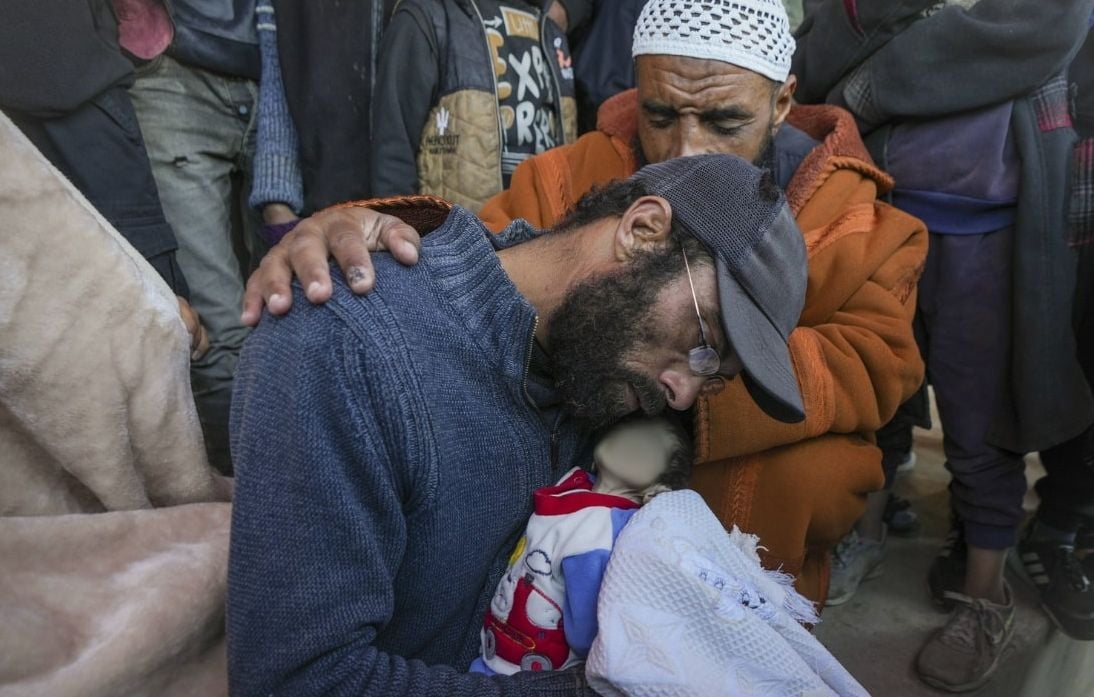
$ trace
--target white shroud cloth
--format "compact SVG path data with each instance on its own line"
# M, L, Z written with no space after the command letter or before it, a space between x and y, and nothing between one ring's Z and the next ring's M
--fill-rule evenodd
M818 621L812 605L792 588L790 577L762 569L756 550L756 538L735 529L728 534L698 494L690 490L660 494L638 512L619 536L609 562L598 600L599 632L585 666L591 687L607 697L848 696L858 697L869 694L800 623Z

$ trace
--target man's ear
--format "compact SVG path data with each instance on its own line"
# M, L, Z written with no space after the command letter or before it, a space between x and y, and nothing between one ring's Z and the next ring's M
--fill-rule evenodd
M623 215L616 232L615 245L615 255L618 262L628 261L637 250L650 250L662 247L667 243L671 232L672 212L671 206L667 200L658 196L643 196L634 202Z
M796 76L791 74L783 84L775 88L773 98L772 136L785 121L794 102L793 97L797 84Z

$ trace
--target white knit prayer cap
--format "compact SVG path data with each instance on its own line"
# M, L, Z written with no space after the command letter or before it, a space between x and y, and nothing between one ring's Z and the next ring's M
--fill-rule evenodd
M781 0L649 0L640 15L635 29L632 56L658 54L722 61L760 74L781 83L788 77L795 45L786 11Z

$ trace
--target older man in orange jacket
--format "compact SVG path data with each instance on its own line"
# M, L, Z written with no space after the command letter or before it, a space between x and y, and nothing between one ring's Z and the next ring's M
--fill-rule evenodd
M611 99L599 111L598 129L573 143L532 157L516 170L510 188L487 203L479 215L494 230L518 217L549 227L592 187L634 173L644 162L707 152L729 152L770 166L787 196L806 242L809 269L806 305L789 345L804 404L805 420L787 425L761 412L739 379L699 402L696 421L698 463L692 483L727 526L734 524L762 538L765 565L796 575L799 589L813 600L823 600L827 591L829 550L863 512L866 494L881 488L883 476L873 434L919 386L924 371L911 330L917 280L925 259L928 238L921 222L877 200L893 182L873 164L848 113L831 106L793 106L794 77L787 74L793 46L784 10L778 0L723 0L717 3L721 25L694 35L695 28L710 27L707 3L653 0L644 9L634 38L638 88ZM354 290L367 293L373 281L366 247L389 249L404 262L415 262L417 233L398 220L359 206L324 212L305 222L263 263L264 271L250 282L244 320L256 322L264 299L276 315L289 310L288 283L295 268L314 303L330 296L327 251L334 252ZM767 19L750 26L740 20L757 12Z

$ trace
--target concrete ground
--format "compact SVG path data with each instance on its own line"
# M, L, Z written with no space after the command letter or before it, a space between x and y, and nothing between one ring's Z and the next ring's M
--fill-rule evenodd
M895 492L911 501L921 523L916 535L906 537L889 536L884 575L864 584L854 598L842 606L826 609L815 634L874 697L911 697L944 695L917 680L913 666L918 651L931 634L945 623L947 615L935 609L927 596L926 572L948 529L948 473L944 470L941 432L917 430L917 465L913 471L900 476ZM1008 570L1008 577L1018 602L1015 637L994 678L986 685L972 694L981 697L1094 697L1094 642L1073 642L1055 628L1040 609L1035 591L1018 575ZM1028 458L1027 476L1031 484L1044 472L1035 456ZM1031 490L1025 503L1029 511L1036 509L1036 499Z

